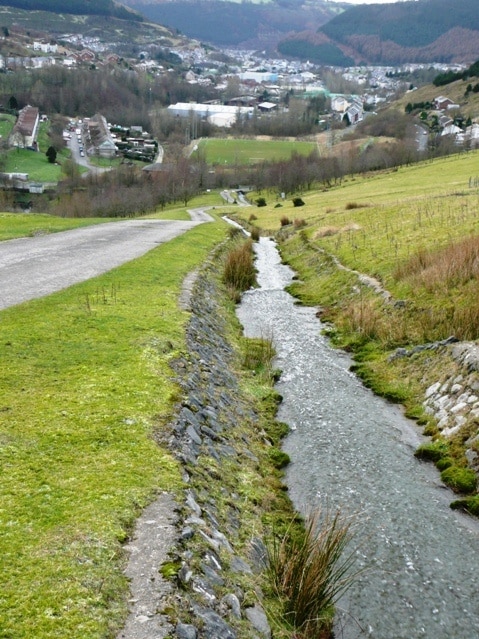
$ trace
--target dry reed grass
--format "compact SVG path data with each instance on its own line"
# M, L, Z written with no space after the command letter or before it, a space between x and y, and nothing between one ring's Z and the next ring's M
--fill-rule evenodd
M355 559L353 553L344 553L352 538L351 521L344 521L338 511L333 515L328 513L324 516L318 510L307 518L304 529L299 532L291 527L281 538L274 537L267 546L269 575L276 595L283 604L284 616L295 632L295 637L303 639L316 639L325 635L325 631L330 631L334 604L342 594L350 588L357 574L352 571Z
M225 258L223 270L223 281L227 288L232 299L238 302L241 293L249 289L255 284L256 278L256 273L254 265L253 251L252 246L253 242L249 239L232 248L227 254Z

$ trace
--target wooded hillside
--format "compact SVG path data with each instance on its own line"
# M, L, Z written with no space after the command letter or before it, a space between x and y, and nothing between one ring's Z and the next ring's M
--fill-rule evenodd
M357 63L362 62L376 64L399 64L409 62L432 62L471 63L476 59L479 49L479 17L476 0L456 0L453 4L448 0L419 0L377 5L361 5L355 6L338 15L319 28L315 35L324 39ZM291 54L303 58L304 40L311 42L311 34L288 38L288 49ZM322 63L331 64L325 58ZM321 56L321 51L317 50L317 56Z
M57 13L65 13L83 15L102 15L131 20L142 21L142 16L110 0L96 0L93 2L90 0L68 0L68 3L63 0L7 0L0 4L20 9L26 10L47 11Z

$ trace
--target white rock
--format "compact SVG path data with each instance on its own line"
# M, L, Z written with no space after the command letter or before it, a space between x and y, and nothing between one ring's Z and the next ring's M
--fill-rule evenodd
M450 409L451 413L456 414L460 412L466 408L468 408L468 407L467 403L463 402L460 402L456 404Z
M426 390L425 394L425 398L428 399L429 398L438 391L441 385L440 381L435 383L433 384Z

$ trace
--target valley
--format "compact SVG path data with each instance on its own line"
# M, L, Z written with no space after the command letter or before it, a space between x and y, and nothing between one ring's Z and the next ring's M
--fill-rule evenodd
M4 560L0 583L0 633L11 639L136 639L149 636L183 639L320 638L373 636L390 639L393 625L406 637L419 630L426 639L470 639L469 629L479 627L474 602L479 501L478 243L479 233L479 54L469 0L448 15L442 0L350 7L343 3L130 3L74 1L67 11L53 3L17 0L0 6L0 279L4 277L0 330L0 551ZM304 589L295 579L304 558L312 573ZM427 36L421 16L435 6L438 18ZM195 39L169 16L180 15L198 30ZM55 292L36 277L44 272L46 280L63 282ZM42 246L62 246L63 262ZM14 251L15 279L8 269L8 251ZM68 233L87 238L76 250ZM328 574L322 593L314 587Z

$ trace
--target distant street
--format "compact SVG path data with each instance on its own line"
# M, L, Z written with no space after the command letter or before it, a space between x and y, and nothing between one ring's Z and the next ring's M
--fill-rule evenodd
M157 246L168 241L207 220L209 216L201 211L191 211L192 221L167 221L148 219L113 222L52 234L0 242L0 310L22 302L47 295L103 273L140 256Z

